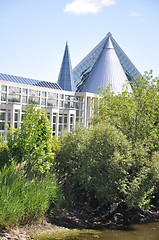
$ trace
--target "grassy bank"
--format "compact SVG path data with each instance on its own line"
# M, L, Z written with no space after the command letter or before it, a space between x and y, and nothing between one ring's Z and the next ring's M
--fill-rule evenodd
M55 177L49 174L43 178L27 179L23 171L19 165L18 166L13 162L9 167L5 166L0 172L0 227L3 227L20 224L29 222L40 217L44 217L51 206L56 207L60 198L60 192L57 186Z

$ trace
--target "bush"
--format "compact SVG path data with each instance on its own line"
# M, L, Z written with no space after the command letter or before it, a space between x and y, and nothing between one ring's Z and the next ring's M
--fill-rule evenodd
M4 166L5 164L9 164L9 150L7 142L5 142L1 140L0 141L0 171Z
M126 193L128 183L129 173L132 164L131 151L130 145L123 134L113 126L102 124L98 124L90 129L84 129L79 127L70 133L63 134L60 139L60 148L56 155L55 161L59 176L63 183L65 196L72 196L78 201L86 201L89 203L93 200L97 200L98 204L111 204L122 199Z

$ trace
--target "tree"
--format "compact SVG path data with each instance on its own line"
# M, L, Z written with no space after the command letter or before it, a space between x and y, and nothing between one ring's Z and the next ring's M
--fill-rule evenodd
M150 148L150 152L157 151L159 148L159 110L158 112L159 104L159 80L153 78L151 70L150 73L146 72L144 77L144 81L140 76L135 83L132 83L133 92L131 94L126 90L121 93L123 94L115 95L107 89L105 92L103 91L99 100L99 106L98 113L99 114L95 113L92 119L94 125L98 122L104 122L108 124L114 125L117 129L121 130L128 140L134 145L139 142Z
M157 171L154 171L154 165L158 166L159 162L158 154L156 153L159 149L159 79L154 79L152 75L152 71L146 72L144 78L137 78L136 83L132 83L133 92L131 94L126 90L121 93L123 94L115 95L107 89L105 92L103 91L100 97L98 104L99 105L98 112L96 110L92 120L93 125L102 122L108 125L114 126L123 133L126 138L132 145L132 163L133 163L129 172L129 182L127 186L127 191L125 201L127 202L128 206L141 208L148 207L153 196L158 194L157 185L158 187L158 175ZM154 156L157 156L154 164Z
M8 136L8 143L10 147L13 151L12 152L12 157L15 158L19 162L24 162L24 166L28 176L32 177L33 176L40 176L48 171L53 163L54 155L51 150L51 131L49 119L47 117L46 112L39 109L34 106L29 106L26 110L23 121L20 128L15 135L13 129L10 130Z

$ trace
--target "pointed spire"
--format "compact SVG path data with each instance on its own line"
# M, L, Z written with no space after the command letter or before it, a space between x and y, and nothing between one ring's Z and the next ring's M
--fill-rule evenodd
M60 71L58 79L58 82L57 82L63 90L72 91L74 91L73 77L71 61L69 51L68 44L66 41L66 45L63 58Z
M111 36L109 36L102 51L93 67L91 72L88 78L84 84L82 90L82 92L86 92L99 93L98 87L99 89L100 85L105 91L110 84L112 90L115 94L123 92L123 88L126 84L128 87L128 91L132 91L131 87L126 76L122 66L121 65L117 55L114 48L111 40Z
M109 36L108 39L104 47L106 49L114 49L112 42Z

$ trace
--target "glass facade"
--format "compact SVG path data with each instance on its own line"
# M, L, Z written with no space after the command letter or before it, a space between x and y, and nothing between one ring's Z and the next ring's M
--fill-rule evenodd
M35 89L31 88L29 85L26 87L21 86L17 87L12 82L12 87L8 84L1 84L0 89L0 134L6 136L6 124L7 124L16 128L20 127L20 124L23 120L27 105L30 104L34 104L39 108L45 109L48 117L50 121L50 125L52 129L52 135L60 134L62 130L66 129L70 131L71 129L75 127L76 121L84 125L87 125L87 118L85 121L85 109L90 113L89 107L85 108L85 105L87 105L87 102L85 102L85 94L73 92L57 91L48 89L44 90L39 88Z

